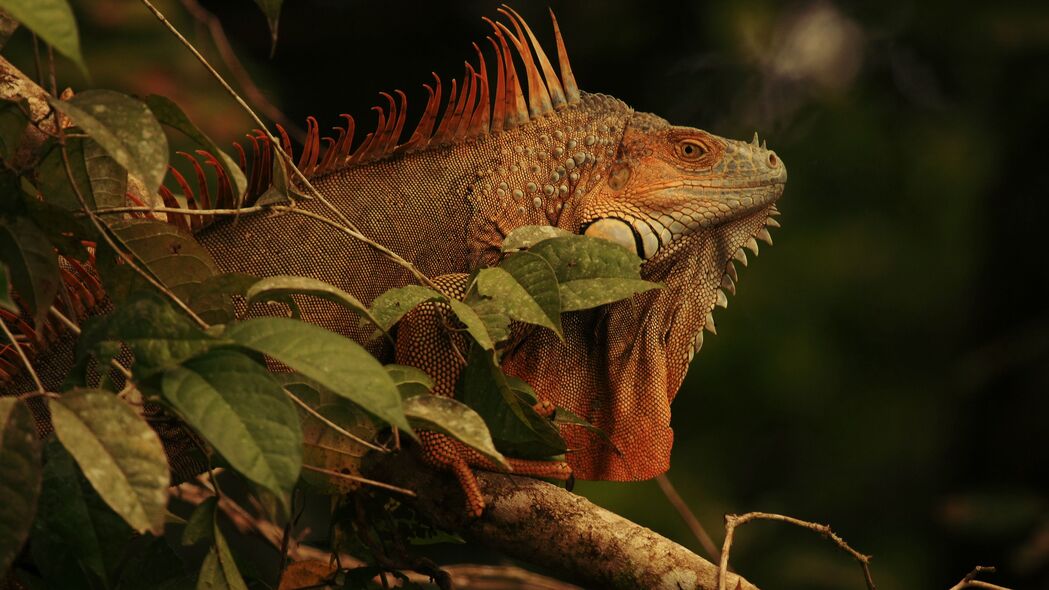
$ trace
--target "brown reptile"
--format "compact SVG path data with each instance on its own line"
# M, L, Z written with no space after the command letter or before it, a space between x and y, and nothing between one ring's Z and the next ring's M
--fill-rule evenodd
M764 143L728 140L694 128L674 126L656 115L636 112L615 97L578 91L555 18L559 75L526 23L512 9L499 9L510 24L490 21L494 64L489 64L476 44L477 65L468 64L462 81L453 80L446 94L438 77L416 129L401 143L406 117L406 96L398 90L378 112L378 127L355 146L352 116L334 138L321 138L314 120L298 164L316 188L364 234L408 260L451 295L460 295L467 272L499 262L503 237L524 225L546 225L618 242L643 257L642 277L666 285L619 303L563 316L564 341L548 330L518 328L502 359L504 370L531 383L541 400L569 409L604 431L612 443L584 429L565 429L569 464L511 460L515 472L545 477L578 478L626 481L651 478L667 470L673 440L670 405L706 332L715 333L713 308L728 305L725 292L734 293L737 277L734 260L746 265L745 247L757 254L756 238L767 241L786 178L785 165ZM305 216L260 213L210 225L197 236L221 269L263 276L293 274L326 280L367 302L388 289L415 282L411 274L363 243ZM435 377L435 393L452 396L462 363L433 309L420 309L400 324L396 349L374 350L380 358L417 366ZM484 505L471 469L495 467L476 453L442 435L423 432L424 455L431 463L456 473L465 491L470 512L479 515ZM303 318L366 343L369 335L349 311L319 299L302 302ZM316 200L302 200L300 207L321 214L328 213Z

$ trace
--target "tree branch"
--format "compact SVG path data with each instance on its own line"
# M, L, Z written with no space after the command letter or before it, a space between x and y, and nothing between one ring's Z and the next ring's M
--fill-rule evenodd
M381 457L365 469L371 476L419 492L419 498L407 501L437 525L522 560L555 570L585 586L618 589L652 588L714 590L717 586L718 566L650 530L627 520L561 488L538 480L503 474L478 472L478 479L484 493L487 508L480 520L466 517L462 492L451 474L438 473L425 466L413 452L403 452ZM757 590L755 586L735 574L728 574L729 588Z

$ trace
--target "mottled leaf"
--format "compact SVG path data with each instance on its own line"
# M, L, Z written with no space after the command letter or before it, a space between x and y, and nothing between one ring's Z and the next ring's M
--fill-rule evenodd
M209 252L202 247L192 236L172 225L161 221L144 219L122 219L108 221L107 225L122 246L132 253L138 262L165 286L182 298L190 289L189 285L198 284L218 274L218 268Z
M39 516L34 524L31 547L34 561L51 587L72 588L108 585L121 560L123 547L131 540L134 531L99 496L77 468L72 457L58 442L52 439L47 448L47 460L44 470L44 484L41 496Z
M89 259L88 253L82 242L84 240L97 242L97 234L91 226L86 225L74 216L72 211L34 198L24 194L20 202L22 213L31 220L43 233L61 255L85 262Z
M349 475L360 475L361 460L368 451L367 447L337 431L314 416L305 413L302 424L304 443L303 461L305 465ZM361 411L343 403L322 405L316 408L317 413L346 431L365 440L371 440L378 430L373 422ZM329 494L345 494L360 486L357 482L305 469L302 473L302 479L322 493Z
M203 541L211 541L213 537L217 503L218 497L213 496L206 499L195 508L186 524L181 537L181 544L185 546L193 545Z
M183 420L213 446L234 469L252 481L272 491L285 502L298 477L302 461L302 436L295 408L282 391L281 386L263 366L238 351L219 349L190 360L165 372L162 381L162 397L176 410Z
M432 380L428 374L421 370L415 367L405 365L389 364L384 367L397 386L403 400L419 395L430 393L434 385Z
M216 156L226 175L232 180L234 191L238 198L238 203L242 201L247 189L247 179L237 163L209 137L201 131L175 102L166 97L158 95L151 95L145 98L145 102L159 122L181 132L207 151Z
M19 552L28 535L37 510L37 504L41 489L41 442L37 437L32 414L26 405L16 398L4 397L0 399L0 572L6 572Z
M94 140L132 175L142 180L148 193L155 194L165 175L168 163L168 146L166 136L150 109L141 101L111 90L87 90L66 101L49 98L50 104L68 117Z
M35 184L46 202L73 211L79 211L82 207L77 195L83 198L89 208L96 209L90 181L83 155L84 138L66 138L65 153L69 162L69 169L66 168L61 145L57 142L53 142L50 149L42 158L36 173ZM72 183L69 181L72 174Z
M227 542L216 524L214 530L215 543L209 551L201 567L196 587L197 590L247 590L247 587L237 567Z
M223 273L206 279L199 283L183 286L181 291L187 304L206 322L213 325L228 323L236 318L232 296L244 296L250 287L261 279L245 273ZM289 298L281 302L293 304L295 303Z
M56 295L61 281L57 256L52 245L40 229L31 221L22 216L11 219L0 218L0 261L7 266L13 287L29 307L36 325L40 325Z
M561 311L560 293L557 277L553 269L545 259L531 252L519 252L509 256L500 263L499 267L511 274L524 289L546 317L547 323L531 322L546 326L562 337L562 331L560 315Z
M413 428L441 432L454 438L474 449L496 464L509 470L509 465L506 460L496 449L483 418L468 406L453 399L435 395L418 395L404 401L404 410Z
M107 355L123 341L135 355L135 370L146 373L178 365L188 359L228 343L210 336L158 295L148 292L141 292L106 316L88 319L77 345L77 355L78 365L83 364L88 354Z
M470 306L460 301L450 298L447 303L459 321L463 323L467 331L482 348L491 351L495 349L495 342L504 339L507 334L503 327L498 339L489 332L489 324L480 318L477 312ZM504 327L509 321L503 322L500 318L495 325Z
M507 252L529 248L542 241L553 238L573 235L572 233L557 227L545 225L532 225L519 227L510 232L503 240L502 245L502 251Z
M82 154L84 166L89 179L94 208L98 209L127 206L127 171L102 148L99 143L90 139L83 139L82 144Z
M287 318L264 317L251 319L230 326L223 336L247 348L265 354L312 379L335 394L350 400L384 421L403 430L409 430L407 421L402 411L397 387L379 362L361 346L355 342L318 326Z
M28 113L28 103L25 99L13 100L0 100L0 158L10 163L15 155L18 146L29 122Z
M69 392L50 403L53 425L58 438L80 466L85 476L106 503L137 531L158 534L162 531L170 476L162 444L155 431L129 406L110 393L99 390L82 389Z
M475 280L476 297L487 299L497 308L513 320L547 327L556 333L560 332L560 317L558 285L556 278L549 266L543 259L525 252L520 254L532 256L533 267L540 268L545 267L547 274L532 285L535 290L543 298L546 308L530 293L516 277L505 269L500 267L486 268L479 271Z
M621 455L622 451L616 447L612 440L605 431L593 425L589 422L576 414L562 407L556 407L555 411L552 418L554 424L560 426L576 426L581 427L600 436L616 453Z
M24 25L57 51L74 62L86 77L87 71L80 49L79 37L74 16L67 0L0 0L0 8Z
M403 316L422 303L433 301L447 301L446 297L431 289L416 285L409 285L398 288L390 289L377 296L371 303L371 313L383 330L389 331Z
M362 303L353 295L326 282L308 277L287 275L279 275L264 278L253 284L248 290L246 296L248 306L254 302L274 300L284 301L294 294L308 295L330 301L348 309L382 329L378 319L373 317L367 306Z
M658 284L640 279L640 259L633 253L613 242L573 235L546 240L535 245L529 251L544 258L553 269L559 281L562 311L572 311L591 308L628 298L634 294L662 287Z

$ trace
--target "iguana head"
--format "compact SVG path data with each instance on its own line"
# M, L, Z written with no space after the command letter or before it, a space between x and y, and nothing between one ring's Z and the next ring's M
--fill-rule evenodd
M600 329L593 331L591 348L607 352L603 364L607 373L603 389L587 404L586 416L609 435L617 453L590 432L566 432L570 448L580 449L569 459L578 476L585 479L638 480L652 477L667 470L674 435L670 427L670 405L681 384L693 355L702 346L704 331L715 332L713 308L727 305L726 291L734 294L737 275L733 260L746 264L744 248L757 252L756 238L771 242L766 225L777 226L775 204L783 191L787 176L785 164L754 137L750 143L726 139L695 128L675 126L652 114L632 113L623 117L622 136L615 153L596 174L602 178L582 199L578 228L584 234L615 241L635 251L643 260L642 277L666 284L663 290L649 292L610 306Z
M680 248L668 248L674 241L696 233L717 234L719 228L746 216L767 217L768 208L782 193L787 175L785 165L774 152L758 144L757 136L749 143L722 138L699 129L671 125L661 118L645 113L633 113L627 120L615 159L607 164L606 181L588 196L580 220L585 234L618 242L633 250L646 261L663 259L669 256L688 256ZM738 243L730 250L730 254L744 244Z

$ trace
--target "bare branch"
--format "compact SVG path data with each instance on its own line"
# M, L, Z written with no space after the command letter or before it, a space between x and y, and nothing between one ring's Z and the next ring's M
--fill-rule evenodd
M992 573L996 572L996 568L991 566L976 566L973 570L964 577L956 584L948 590L961 590L965 588L982 588L990 590L1011 590L1005 587L974 579L981 573Z
M811 530L831 540L860 563L862 568L867 586L869 590L876 590L876 586L872 578L869 566L871 556L860 553L850 546L827 525L805 521L791 517L773 513L752 512L741 515L726 515L726 535L722 550L718 578L718 590L726 590L727 576L728 562L736 528L753 520L773 520L783 522Z
M477 472L487 507L481 519L467 517L462 490L452 475L431 470L411 451L378 457L365 471L370 476L418 491L419 497L409 502L423 515L445 530L450 530L514 557L555 570L585 586L616 589L658 588L694 588L712 590L717 587L718 567L712 563L669 540L563 489L542 481L505 474ZM727 574L733 589L756 590L755 586L735 574Z

